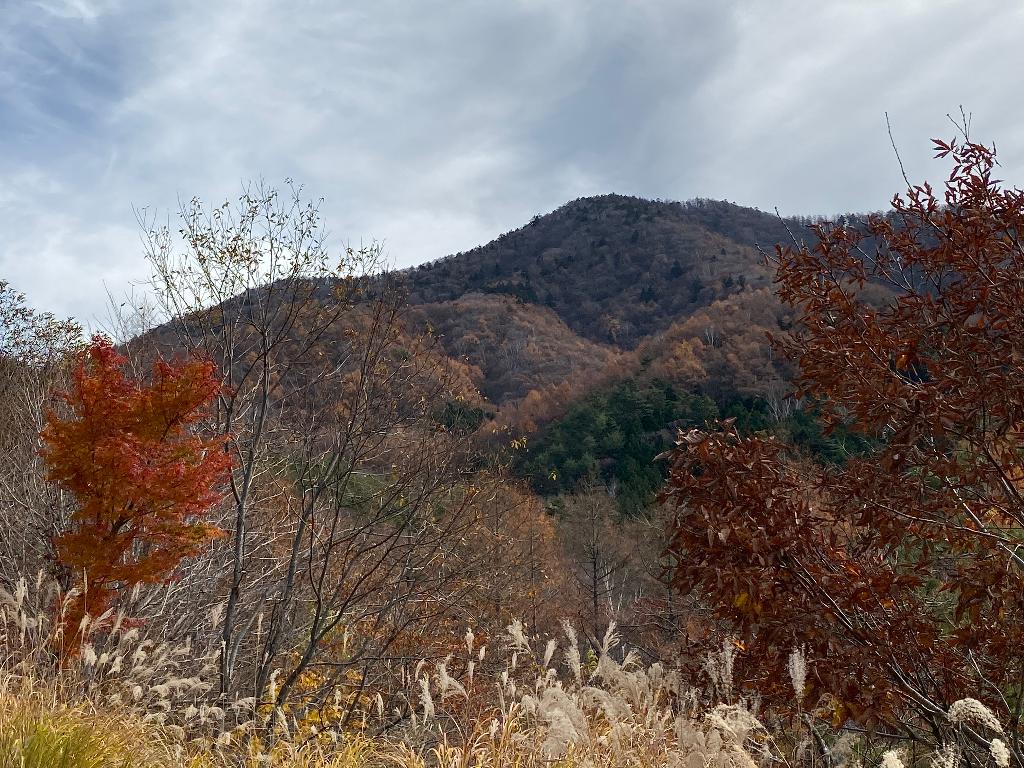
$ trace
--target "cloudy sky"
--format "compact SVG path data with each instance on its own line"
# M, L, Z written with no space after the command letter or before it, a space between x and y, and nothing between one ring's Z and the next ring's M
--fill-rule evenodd
M470 248L578 196L613 192L671 199L720 198L788 214L880 209L902 184L885 125L886 110L909 174L916 179L941 176L941 166L930 158L928 138L953 135L946 115L962 105L972 113L975 138L998 143L1006 179L1024 184L1024 102L1019 98L1024 67L1024 6L1004 0L702 0L489 0L485 2L360 0L0 0L0 276L24 292L35 307L89 321L103 315L107 289L118 296L146 276L133 207L173 213L179 199L225 200L248 179L295 180L324 202L327 224L337 243L383 240L392 263L402 267Z

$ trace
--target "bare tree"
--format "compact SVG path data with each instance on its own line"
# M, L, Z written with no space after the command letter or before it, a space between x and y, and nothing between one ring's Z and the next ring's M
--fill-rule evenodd
M52 566L51 539L60 530L65 514L60 492L45 483L45 472L39 453L39 436L54 390L63 380L68 358L81 341L81 328L72 321L60 320L47 313L37 313L26 305L24 296L13 289L6 281L0 280L0 454L5 458L0 464L0 566L0 580L12 582L22 575Z
M196 198L179 210L182 225L177 239L169 226L156 227L143 220L155 295L169 322L157 340L176 350L212 360L219 366L225 385L217 406L215 430L232 438L228 444L235 466L230 485L232 513L226 525L230 535L229 582L221 629L220 688L225 694L231 687L239 639L239 606L247 585L256 582L254 568L263 558L249 528L252 516L276 489L270 479L284 467L279 453L271 447L283 437L281 411L288 405L276 386L301 374L312 348L352 302L352 282L373 266L376 250L346 251L339 264L331 264L317 202L306 201L298 188L290 187L287 198L259 184L245 188L238 201L209 210ZM338 294L331 307L318 299Z
M445 404L474 396L468 379L427 334L409 331L403 290L395 277L372 273L381 260L378 248L346 249L339 263L331 265L316 203L303 202L300 189L284 200L274 190L248 188L237 203L208 211L195 199L181 210L183 251L168 227L148 229L148 251L158 300L170 321L136 344L179 350L215 361L225 382L212 428L225 435L235 464L224 523L229 538L185 577L192 583L178 593L219 609L219 687L221 696L246 695L280 708L299 699L305 707L320 707L344 687L351 691L340 717L350 719L358 704L359 692L394 661L401 638L451 613L465 588L466 559L479 556L460 545L475 519L477 493L463 448L469 436L444 425Z
M307 691L310 707L320 703L347 679L361 689L388 659L391 650L407 630L430 624L451 613L469 586L463 577L470 554L458 546L477 518L474 501L481 488L473 484L464 452L465 436L445 427L437 406L456 397L460 385L429 337L406 335L402 329L402 297L386 294L360 310L362 320L347 327L349 348L340 387L316 387L295 416L301 439L292 454L288 563L270 596L266 635L257 639L256 695L265 690L284 653L298 654L276 691L273 703L282 707L310 667L320 671L316 691ZM349 699L343 718L351 717L358 699Z
M583 488L579 493L566 498L561 522L562 536L569 556L573 562L573 572L580 595L583 626L593 646L598 647L609 623L615 619L632 596L629 592L628 566L629 556L623 544L622 535L613 521L616 511L615 501L602 489L593 486Z

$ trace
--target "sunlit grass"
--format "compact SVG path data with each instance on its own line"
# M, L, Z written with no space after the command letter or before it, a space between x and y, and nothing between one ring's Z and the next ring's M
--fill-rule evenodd
M25 679L0 677L0 767L7 768L144 768L174 765L173 752L155 732L129 713L121 711L97 712L82 702L74 703L63 700L56 690L34 685Z

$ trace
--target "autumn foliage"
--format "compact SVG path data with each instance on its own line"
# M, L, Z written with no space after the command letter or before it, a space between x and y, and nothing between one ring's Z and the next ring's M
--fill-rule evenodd
M1024 705L1024 288L1024 192L1003 188L994 177L995 150L966 142L936 142L937 157L953 160L943 196L924 183L893 199L893 213L869 218L863 226L824 224L813 227L814 245L779 248L774 258L779 296L798 313L793 332L775 343L799 368L796 394L820 403L825 419L865 434L877 448L838 467L818 466L771 439L740 434L731 424L712 432L693 430L681 436L665 498L676 511L668 548L673 584L710 607L709 624L745 649L745 675L760 692L788 706L793 705L787 659L794 648L805 647L809 670L801 706L826 712L839 724L854 721L934 742L949 724L943 713L959 697L983 699L1003 722L1019 723ZM865 299L886 285L894 298L879 305Z
M150 382L141 382L124 374L125 360L106 339L96 335L77 361L69 390L61 395L67 411L51 412L42 436L50 479L72 493L76 502L69 530L54 539L57 558L84 591L69 613L70 627L84 615L99 616L114 603L119 590L146 583L161 583L171 578L178 563L221 532L202 518L218 500L230 461L220 442L203 439L191 431L221 387L210 363L194 361L177 364L156 362Z

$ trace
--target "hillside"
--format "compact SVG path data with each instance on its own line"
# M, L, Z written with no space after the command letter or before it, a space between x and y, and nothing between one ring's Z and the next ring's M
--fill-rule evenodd
M450 356L479 370L479 386L483 395L494 404L522 398L531 390L558 384L566 379L607 365L619 354L613 348L576 335L550 308L520 301L508 296L476 293L468 293L455 300L422 304L414 308L413 315L438 335L443 346Z
M771 249L775 243L790 241L790 231L801 231L799 222L784 223L772 215L722 202L704 201L685 203L653 201L614 194L576 200L478 248L411 269L407 274L411 300L418 305L454 300L470 292L506 294L528 303L549 307L573 332L593 341L631 350L645 337L667 329L675 321L728 296L769 285L769 274L756 245Z
M673 203L609 195L575 200L484 246L397 274L398 283L380 282L385 294L399 284L407 306L395 319L391 366L415 355L428 362L413 399L428 391L445 391L445 399L433 403L445 424L473 429L482 425L480 450L486 455L513 438L529 438L515 469L543 495L570 492L583 480L601 480L621 488L620 508L636 512L649 503L662 475L651 462L672 440L674 426L698 426L719 415L733 415L754 429L774 428L792 415L792 404L785 399L790 372L768 347L767 334L785 332L792 315L775 298L763 252L804 232L803 224L723 202ZM373 336L369 301L342 309L325 283L308 284L312 305L297 322L301 343L324 369L353 372L352 339ZM304 368L276 379L283 391L306 389ZM252 297L239 296L218 308L226 316L246 311Z
M611 490L620 513L639 514L651 504L665 470L653 458L671 445L676 428L700 427L709 419L733 416L742 430L770 431L824 461L840 461L848 445L823 434L814 414L798 411L787 397L792 370L769 348L768 335L786 333L793 313L776 298L764 252L804 236L812 219L786 220L755 210L717 201L667 202L606 195L574 201L480 247L404 272L414 321L438 336L444 351L472 372L484 398L492 405L487 436L528 437L513 467L540 494L551 499L596 482Z

